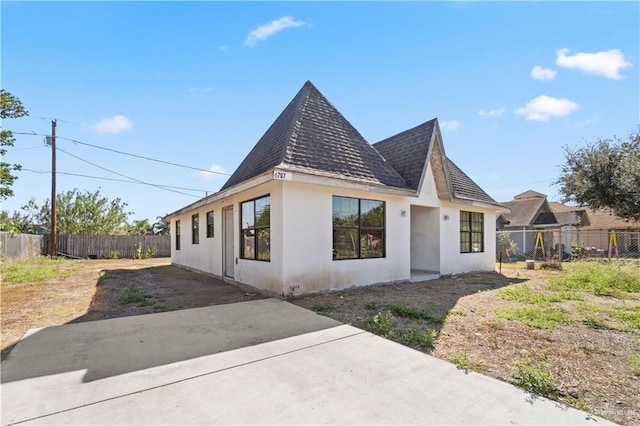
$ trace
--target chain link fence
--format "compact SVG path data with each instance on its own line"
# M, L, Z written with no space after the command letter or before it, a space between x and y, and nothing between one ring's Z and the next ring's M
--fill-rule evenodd
M554 261L589 260L620 258L640 258L640 230L603 231L599 230L559 229L548 230L510 230L496 231L496 257L506 261L527 260Z

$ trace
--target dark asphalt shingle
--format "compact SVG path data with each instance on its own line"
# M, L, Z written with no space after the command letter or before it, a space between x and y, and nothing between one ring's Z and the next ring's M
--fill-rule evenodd
M502 204L510 209L510 213L503 213L502 216L510 223L506 226L514 227L512 226L531 226L536 216L547 199L543 198L530 198L528 199L513 200L508 202L503 202Z
M428 156L436 127L437 119L431 120L372 145L368 143L348 121L315 87L311 82L307 82L269 128L221 189L226 189L250 179L278 166L285 166L289 169L296 169L310 173L398 188L418 190L424 170L429 164ZM462 199L498 204L453 163L446 158L445 171L448 175L453 196Z
M447 157L447 166L452 190L454 197L473 201L477 201L492 204L499 204L483 190L469 177L454 163Z
M319 172L324 175L367 182L382 185L401 188L407 187L405 181L320 92L308 81L267 131L222 188L222 190L247 180L281 164L312 173Z
M415 190L419 188L423 170L427 163L427 157L436 123L437 119L433 119L422 124L376 143L372 145L405 180L408 188Z

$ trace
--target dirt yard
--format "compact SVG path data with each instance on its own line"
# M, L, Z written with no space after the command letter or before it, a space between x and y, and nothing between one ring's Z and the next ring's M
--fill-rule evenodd
M55 326L70 323L144 314L253 300L263 298L258 293L244 291L215 279L171 266L168 258L138 260L123 259L109 260L66 260L59 275L69 275L64 278L54 278L41 283L26 282L18 284L2 283L1 302L2 360L26 331L32 328Z
M530 298L545 293L549 279L563 272L556 271L527 270L519 266L503 268L502 273L469 274L420 283L377 286L293 298L288 301L345 323L364 328L453 363L463 370L472 370L509 382L514 382L514 368L521 386L538 391L564 403L624 424L640 424L640 331L637 327L640 308L637 294L622 298L566 293L567 300L541 305L541 312L547 315L558 305L560 312L570 316L561 325L548 328L528 325L497 314L524 305L505 297L504 290L525 286L531 290ZM210 278L171 266L168 259L143 260L99 260L63 261L55 277L41 282L10 283L3 279L1 297L2 359L26 331L32 328L252 300L263 297Z

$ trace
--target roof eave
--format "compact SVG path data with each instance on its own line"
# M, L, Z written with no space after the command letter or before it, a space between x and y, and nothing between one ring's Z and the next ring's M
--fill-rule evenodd
M395 187L355 178L340 177L319 171L313 171L303 170L298 168L281 164L259 175L203 198L163 217L162 221L169 221L173 218L198 208L274 180L274 172L279 170L295 173L290 181L295 182L350 189L394 195L416 197L418 196L417 192L411 189Z
M273 169L268 170L268 171L249 179L203 198L188 205L167 215L162 218L163 221L167 221L174 217L179 216L195 209L211 203L236 194L272 180L273 174Z
M377 183L362 179L350 177L336 176L335 174L318 170L310 170L288 165L282 164L273 170L280 170L289 171L294 174L291 180L295 182L321 185L325 186L368 191L403 196L418 197L417 191L411 189L398 187Z
M463 197L453 196L451 202L459 204L467 205L477 207L491 209L501 213L509 213L511 210L507 207L498 203L490 203L486 202Z

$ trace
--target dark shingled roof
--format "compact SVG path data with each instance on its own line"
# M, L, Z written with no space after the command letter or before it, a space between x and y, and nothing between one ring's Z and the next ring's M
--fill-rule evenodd
M227 189L279 166L314 174L418 191L424 169L428 166L432 140L437 127L437 118L371 145L359 133L342 115L310 82L306 83L269 128L221 189ZM452 195L456 198L493 204L498 204L440 151L436 150L432 155L443 155L444 171L450 180Z
M455 164L451 160L447 158L447 166L451 185L454 197L468 200L484 202L492 204L497 204L497 202L484 191Z
M614 229L625 230L640 229L640 221L629 221L617 216L609 209L603 208L595 210L587 207L568 206L557 202L548 202L553 212L557 212L572 211L579 208L585 210L589 221L589 225L582 228L586 230L609 230Z
M508 226L530 226L535 217L546 200L545 198L529 198L525 199L516 200L500 203L511 209L510 213L503 213L503 218L509 222Z
M420 184L423 171L427 163L427 157L436 123L437 119L433 119L422 124L376 143L372 145L405 180L409 189L418 190Z
M329 176L356 180L399 188L406 188L406 182L321 93L309 81L302 88L271 126L221 189L225 189L249 179L280 165Z
M543 225L550 225L565 226L569 225L574 226L581 226L589 223L587 219L586 212L583 210L577 210L573 211L551 212L541 212L536 218L533 224L538 226Z

